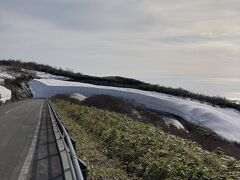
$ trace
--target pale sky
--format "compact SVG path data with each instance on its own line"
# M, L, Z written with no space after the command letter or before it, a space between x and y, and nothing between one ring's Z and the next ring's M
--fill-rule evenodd
M191 76L223 77L240 78L240 0L235 0L0 0L0 59L21 59L25 61L34 61L65 68L67 67L84 74L104 76L109 75L119 75L131 77L144 76L178 75Z

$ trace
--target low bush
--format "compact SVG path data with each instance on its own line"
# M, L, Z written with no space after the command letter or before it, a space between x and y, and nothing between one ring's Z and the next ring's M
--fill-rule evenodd
M126 170L129 175L147 179L232 179L236 179L240 178L240 162L223 155L219 149L214 153L202 150L198 145L190 141L182 139L164 132L162 130L151 125L135 121L127 116L118 113L110 112L91 107L82 106L70 103L63 100L56 100L55 98L54 102L60 113L63 112L86 131L90 135L98 139L101 144L101 147L109 158L117 158L121 162L122 168Z
M90 107L97 107L97 108L120 113L127 115L135 120L137 120L146 123L150 123L168 133L186 139L188 139L199 144L204 150L213 151L219 148L222 148L223 152L227 155L235 158L239 160L240 158L240 144L236 142L229 141L223 138L212 130L208 128L199 126L199 125L191 123L177 116L156 111L143 107L121 98L107 95L95 95L90 97L83 101L80 101L75 99L69 98L69 95L57 95L52 98L62 99L70 102L81 105L86 105ZM180 121L187 131L182 130L177 128L173 126L168 126L163 119L166 117Z
M116 97L108 95L96 95L89 97L80 104L88 106L93 106L98 108L121 113L131 115L132 113L135 109L133 105L129 103L125 100L121 98Z
M83 127L63 113L61 113L61 117L66 128L67 127L70 134L74 139L76 143L77 147L77 154L88 166L88 175L89 179L121 179L123 180L130 179L130 177L128 177L126 172L121 168L121 166L120 162L116 159L111 159L107 157L104 153L101 148L101 145L95 137L93 137L87 133Z

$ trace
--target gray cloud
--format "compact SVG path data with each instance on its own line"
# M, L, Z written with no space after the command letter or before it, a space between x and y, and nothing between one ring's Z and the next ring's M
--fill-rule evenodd
M45 0L41 1L31 0L8 0L10 1L0 0L0 58L14 58L26 60L35 60L40 62L71 67L84 73L103 75L117 74L130 76L136 74L183 74L208 75L212 74L226 76L240 76L239 68L240 44L240 4L238 0L203 0L199 1L185 0L120 0L116 1L102 0ZM214 62L218 67L214 73L208 64L214 65Z
M3 1L1 4L2 8L9 9L20 14L23 14L34 18L48 21L54 24L58 27L65 29L82 30L90 30L97 31L95 30L130 29L137 30L137 29L146 27L150 24L154 22L155 17L147 14L146 13L143 6L141 6L141 0L123 0L119 1L97 0L66 1L30 1L32 0L20 1L16 0L14 1Z

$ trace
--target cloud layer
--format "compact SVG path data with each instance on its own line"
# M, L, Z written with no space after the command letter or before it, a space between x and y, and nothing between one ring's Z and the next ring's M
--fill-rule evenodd
M120 0L116 1L102 0L45 0L41 1L29 0L22 1L16 0L0 1L0 58L14 58L26 60L34 60L38 62L51 64L57 66L68 67L87 74L136 76L141 75L165 75L169 74L182 75L240 77L240 58L240 4L238 0L204 0L200 1L182 0Z

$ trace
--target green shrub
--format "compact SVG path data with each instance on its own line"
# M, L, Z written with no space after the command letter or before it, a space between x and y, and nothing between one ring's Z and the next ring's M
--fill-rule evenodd
M93 136L101 142L103 150L109 158L117 158L121 163L122 167L126 170L129 175L136 176L146 179L162 179L166 178L175 179L213 179L240 178L240 161L235 161L221 154L212 153L203 150L195 143L170 135L151 125L138 122L124 115L88 107L72 104L62 100L54 100L54 102L57 106L59 111L63 111L79 125L82 126L89 135Z

